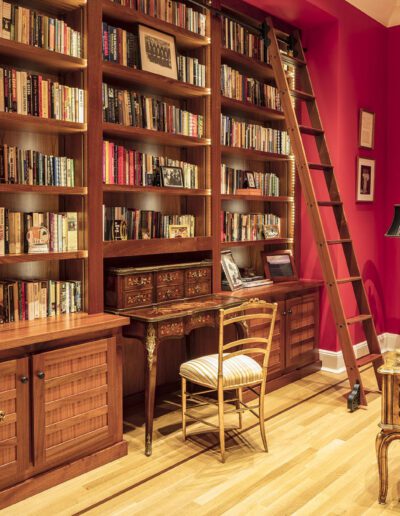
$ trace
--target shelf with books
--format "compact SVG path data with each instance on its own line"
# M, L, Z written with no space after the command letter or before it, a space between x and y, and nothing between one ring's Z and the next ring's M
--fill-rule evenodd
M0 193L6 193L19 194L32 193L44 195L75 196L86 196L88 192L87 187L82 187L78 186L74 187L50 186L35 185L21 184L6 184L2 183L4 184L0 184Z
M222 156L235 156L239 157L253 161L289 161L291 158L287 155L254 150L250 149L246 149L238 147L225 146L221 145L221 150Z
M211 88L204 88L149 72L132 68L109 62L103 62L102 66L104 79L107 80L117 81L125 85L140 86L143 92L150 92L159 95L163 95L174 98L180 98L184 99L191 98L199 98L211 95Z
M62 73L83 71L87 66L87 60L52 51L42 48L35 47L27 44L0 38L0 59L8 58L11 61L13 66L24 67L30 69L34 67L38 68L42 71Z
M143 13L135 9L113 3L111 0L102 0L102 5L103 17L108 21L117 22L125 24L142 24L163 32L165 32L174 36L178 47L183 47L187 49L194 49L210 45L211 41L209 37L200 35L188 30L149 15Z
M276 245L289 244L293 244L294 240L293 238L270 238L272 239L260 240L233 241L225 242L221 242L221 248L226 249L232 247L246 247L256 245Z
M271 65L246 56L239 53L223 47L221 47L221 62L228 64L236 68L240 68L242 72L244 72L250 76L263 81L274 79L274 74Z
M222 96L221 99L221 107L224 113L235 116L236 115L241 115L253 120L262 121L267 121L276 120L281 121L285 119L283 112L254 104L237 100Z
M220 197L222 201L238 200L255 201L282 203L295 203L295 198L291 196L269 196L249 194L250 195L242 194L221 194Z
M130 240L108 241L103 241L103 252L104 258L111 258L159 254L207 251L212 249L212 237L194 237L192 238L175 238L169 239L165 238L142 240Z
M44 134L59 135L69 135L83 133L87 132L87 127L86 123L68 122L60 120L38 117L30 115L23 115L12 112L0 112L0 130L8 130L24 132L32 132Z
M129 185L107 184L103 184L103 192L108 192L145 193L149 193L156 194L164 196L190 196L207 197L211 196L211 190L209 189L171 188L148 186L133 186Z
M86 6L89 0L29 0L29 5L30 7L44 11L62 13L66 13Z
M0 265L27 262L55 261L68 260L84 259L88 257L88 250L77 250L79 251L60 252L38 253L33 253L9 254L0 256Z
M103 122L103 133L105 136L117 138L122 138L135 141L178 147L202 147L211 145L211 140L208 138L199 138L164 132L145 129L138 127L126 126L107 122Z

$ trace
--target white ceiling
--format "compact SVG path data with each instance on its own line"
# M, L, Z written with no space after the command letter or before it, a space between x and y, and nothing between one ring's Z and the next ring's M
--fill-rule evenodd
M400 0L345 0L385 26L390 27L400 25Z

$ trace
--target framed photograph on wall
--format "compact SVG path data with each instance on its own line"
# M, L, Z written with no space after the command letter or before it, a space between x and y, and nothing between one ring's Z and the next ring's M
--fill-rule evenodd
M374 200L375 182L375 160L371 159L363 158L358 157L357 162L357 179L356 200L359 202L371 202Z
M177 67L176 44L175 39L173 36L155 30L143 25L138 25L139 44L141 65L141 69L145 71L157 74L173 79L177 80L178 76Z
M275 282L293 281L298 280L298 276L293 256L290 250L282 250L284 251L268 252L262 252L261 254L264 267L265 277Z
M366 149L374 149L375 122L375 113L368 111L369 110L360 109L359 120L359 147Z

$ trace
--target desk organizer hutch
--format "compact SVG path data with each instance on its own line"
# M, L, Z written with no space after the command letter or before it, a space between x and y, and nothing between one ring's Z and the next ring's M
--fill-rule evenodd
M1 144L75 159L75 181L73 186L53 186L0 183L0 206L19 211L77 212L78 248L73 251L0 255L0 278L81 281L83 310L79 313L4 324L0 326L0 412L5 412L0 421L0 508L121 456L128 451L122 435L122 374L124 395L142 393L146 366L142 346L128 335L119 338L120 328L130 322L127 318L104 313L107 299L107 308L122 314L124 309L155 302L221 292L221 250L232 249L239 263L254 266L261 272L260 251L291 249L298 260L295 169L292 156L221 145L221 114L282 130L286 124L282 112L220 95L221 64L229 65L252 79L274 84L272 66L223 47L221 37L223 18L204 8L206 23L205 36L108 0L25 0L22 5L62 20L81 34L82 56L73 57L0 37L0 65L11 66L85 91L84 121L79 123L12 112L0 112ZM241 291L239 296L278 300L280 315L271 361L270 389L310 372L310 366L318 366L318 283L295 282L255 291ZM204 88L102 60L103 22L130 31L140 24L174 36L178 52L197 58L206 68ZM204 117L204 135L199 138L104 122L102 110L102 83L155 96L170 104ZM194 164L199 170L198 189L103 184L103 140L131 149ZM193 238L103 241L103 205L155 210L167 215L192 214L196 220ZM222 212L275 213L281 220L280 237L269 240L222 242ZM280 179L280 195L221 194L221 165L256 172L274 172ZM177 370L185 355L183 346L163 346L157 382L166 384L177 381ZM213 0L213 8L240 20L243 7L237 0L223 3ZM263 12L246 5L246 13L259 23L266 19ZM144 268L129 275L117 273L127 267ZM113 300L109 282L116 287ZM205 344L201 332L195 340ZM107 269L106 290L103 279ZM296 59L291 62L294 74ZM190 276L196 270L200 277Z

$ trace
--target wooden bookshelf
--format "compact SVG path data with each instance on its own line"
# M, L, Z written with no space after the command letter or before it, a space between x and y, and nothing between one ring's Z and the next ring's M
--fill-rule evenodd
M291 238L273 238L265 240L247 240L243 241L225 242L221 242L221 247L224 249L238 247L248 247L256 245L262 246L269 245L293 244L294 240Z
M221 96L221 108L224 114L229 114L229 115L245 117L251 120L259 121L280 120L280 121L284 120L284 114L280 111L274 110L266 107L258 106L249 102L244 102L226 97Z
M221 194L220 198L222 201L235 200L259 201L265 202L276 203L294 203L295 201L294 197L290 196L274 196L256 195L248 194L250 195L242 194Z
M253 77L262 81L268 81L275 78L274 77L272 66L267 63L265 63L238 53L229 49L223 48L222 45L220 50L221 56L221 62L229 65L239 70L243 73L250 77Z
M86 196L88 192L87 187L72 187L50 186L31 185L21 184L0 184L0 193L5 193L22 194L31 193L43 195L78 196Z
M56 261L65 260L71 260L87 258L89 253L85 250L77 250L79 251L61 252L38 253L36 254L11 254L0 256L0 265L17 263L26 262L24 263L33 262Z
M221 145L221 152L223 156L235 156L253 161L259 161L263 162L268 161L287 161L291 158L286 155L260 151L238 147L225 146Z
M38 133L52 135L70 135L84 133L87 131L87 124L85 123L68 122L60 120L50 119L28 115L23 115L11 112L0 112L0 130Z
M103 250L104 258L112 258L134 256L156 255L162 253L175 253L190 252L209 251L212 247L212 241L211 237L195 237L193 238L182 238L170 239L164 238L144 240L107 241L103 242Z
M103 192L119 192L144 193L155 194L165 196L177 196L200 197L207 197L211 196L211 189L200 189L178 188L170 188L147 186L132 186L128 185L108 184L103 184Z

